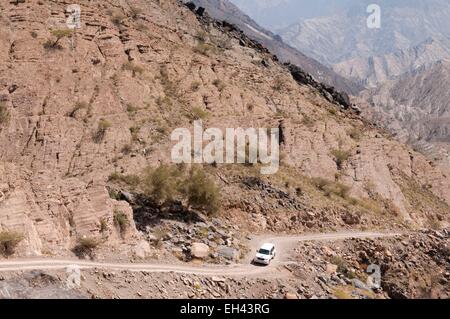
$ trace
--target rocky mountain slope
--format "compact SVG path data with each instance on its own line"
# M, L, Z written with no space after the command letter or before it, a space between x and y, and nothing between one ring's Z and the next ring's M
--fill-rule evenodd
M372 126L350 110L346 110L312 86L297 82L290 69L278 63L268 51L228 25L195 14L181 3L174 1L80 1L82 26L73 33L66 30L66 2L29 0L24 2L2 3L0 23L0 90L2 119L0 126L0 231L20 233L23 238L14 254L21 256L73 256L73 250L81 239L96 239L100 258L151 258L149 245L162 254L182 259L186 249L167 250L161 239L169 240L172 249L176 245L193 246L193 241L200 241L214 252L218 245L245 248L240 246L239 238L251 232L282 232L299 233L312 230L361 229L414 229L420 227L444 228L449 223L450 173ZM282 166L277 174L261 177L258 165L203 165L202 169L220 189L221 200L215 226L205 215L203 221L187 218L207 212L193 212L177 202L167 211L144 197L149 194L140 182L147 168L170 162L170 133L176 128L184 127L192 129L192 120L202 118L205 127L280 127L283 133ZM165 220L178 218L176 229L185 229L177 240L165 227ZM226 241L219 231L227 231Z
M192 2L199 6L206 8L207 12L214 18L221 21L223 20L233 24L243 31L246 35L260 43L279 58L283 62L289 62L300 67L305 71L311 74L318 81L334 87L338 90L350 94L356 95L363 87L343 77L336 73L330 68L307 56L300 51L287 44L278 36L262 27L228 0L194 0Z

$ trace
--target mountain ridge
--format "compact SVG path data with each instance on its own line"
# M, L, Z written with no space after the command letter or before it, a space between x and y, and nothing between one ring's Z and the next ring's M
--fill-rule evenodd
M253 39L258 41L282 61L291 63L298 66L313 76L318 81L334 87L338 90L354 95L361 91L362 87L339 75L330 68L324 65L287 44L277 35L263 28L231 2L228 0L195 0L191 1L187 0L184 2L191 2L199 6L206 8L208 13L217 20L225 20L237 26Z

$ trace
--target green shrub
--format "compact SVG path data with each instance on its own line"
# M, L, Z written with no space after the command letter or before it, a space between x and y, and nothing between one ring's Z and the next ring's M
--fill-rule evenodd
M334 157L334 159L337 165L338 169L342 169L342 165L343 165L345 161L347 161L350 156L350 152L349 151L345 151L341 149L333 149L331 152L331 153Z
M82 237L84 238L79 238L76 245L73 249L73 251L78 257L83 258L86 256L93 258L94 252L95 249L99 246L100 242L99 240L93 237Z
M350 188L347 186L340 183L333 182L323 178L314 178L313 181L313 185L318 189L322 191L325 195L325 196L330 197L331 195L335 195L344 199L347 199Z
M328 112L332 115L336 115L337 113L337 109L334 107L330 107L329 109L328 107Z
M126 214L120 211L115 211L114 214L114 224L118 227L121 234L125 232L129 224L129 222L128 218Z
M346 290L343 288L335 288L333 291L334 296L338 299L341 300L347 300L354 299L351 294L351 293Z
M61 45L59 43L60 40L66 37L71 38L69 37L73 37L74 31L70 29L56 29L51 31L51 35L56 38L54 41L50 40L44 43L44 48L48 50L53 50L58 49L58 50L62 49Z
M169 166L164 164L162 164L155 169L148 169L144 175L143 182L143 187L145 194L159 204L162 204L170 202L177 198L177 196L179 193L179 187L180 183L181 171L174 167Z
M208 114L208 113L201 108L199 107L193 107L190 112L189 117L192 120L198 120L202 119L203 120L207 118Z
M197 168L193 168L183 186L183 192L186 197L189 206L191 206L197 209L201 209L205 211L209 214L213 214L217 212L219 208L220 197L219 194L219 189L211 178L209 178L203 170Z
M140 131L141 127L137 126L133 126L129 128L131 134L132 140L133 141L137 141L138 139L138 135Z
M7 108L4 104L0 102L0 126L9 122L10 118L10 114Z
M101 233L105 233L108 229L108 223L106 219L104 218L103 217L100 221L100 231Z
M322 191L326 190L325 189L328 185L332 184L332 182L326 179L318 177L319 178L313 178L312 182L315 187Z
M199 168L192 168L187 175L182 168L174 166L162 165L155 169L148 169L143 180L142 186L147 196L156 202L161 205L169 203L175 200L180 200L186 202L188 206L197 209L202 210L209 214L213 214L219 209L220 203L219 188L215 185L214 180L209 177L204 171Z
M4 231L0 232L0 254L7 256L13 255L17 246L23 239L24 238L22 234L15 232L7 231Z
M335 265L337 266L337 271L341 273L345 273L347 269L347 262L341 257L336 255L336 256L331 257L330 262Z

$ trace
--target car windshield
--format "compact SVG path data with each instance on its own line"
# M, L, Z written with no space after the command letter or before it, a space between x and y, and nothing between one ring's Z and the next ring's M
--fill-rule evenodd
M258 251L260 254L269 255L270 255L270 251L265 249L261 249Z

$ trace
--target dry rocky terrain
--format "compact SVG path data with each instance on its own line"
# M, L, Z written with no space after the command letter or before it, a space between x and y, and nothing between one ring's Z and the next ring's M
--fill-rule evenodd
M425 228L441 229L449 226L450 171L395 140L362 118L335 92L305 81L294 69L281 64L265 49L228 24L215 21L174 0L94 1L80 0L82 27L72 32L66 30L66 1L25 0L0 3L0 28L0 135L0 232L19 234L21 239L9 257L73 257L80 242L91 250L90 258L121 261L160 259L168 263L186 263L194 257L213 263L233 263L246 254L245 238L252 233L299 233L349 229L410 231ZM220 207L213 217L200 210L192 210L177 201L164 209L147 198L148 193L141 182L147 168L170 162L170 132L179 127L191 128L195 119L202 119L205 127L279 127L282 132L282 162L278 174L263 177L259 172L260 165L203 165L202 169L220 190ZM283 297L288 291L303 297L325 297L333 295L331 287L326 289L311 276L308 286L301 287L303 281L289 275L285 282L250 278L217 280L188 275L131 273L106 273L89 270L81 293L87 297L224 297ZM132 283L147 283L138 294ZM13 280L17 274L6 274L3 281ZM29 286L33 276L18 285ZM48 275L64 278L56 272Z
M119 270L115 271L102 269L82 270L81 277L81 286L73 288L67 286L68 274L60 271L44 271L8 273L0 276L0 291L4 297L23 298L167 298L265 298L310 299L323 298L346 299L425 298L449 298L450 292L448 283L450 279L448 236L448 231L424 231L416 234L403 235L388 239L349 239L344 241L326 242L316 242L308 241L300 243L296 246L288 261L277 263L269 275L259 276L244 274L233 276L213 276ZM367 269L370 264L380 266L380 287L371 286L370 273ZM430 266L434 271L430 272Z

